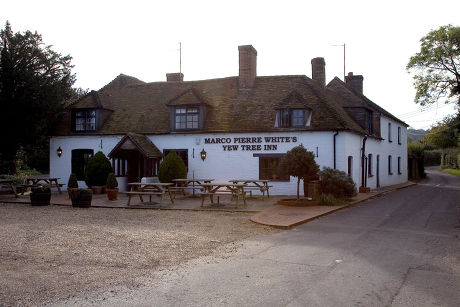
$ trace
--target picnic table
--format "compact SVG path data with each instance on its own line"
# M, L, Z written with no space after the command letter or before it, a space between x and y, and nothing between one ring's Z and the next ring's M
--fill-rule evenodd
M17 193L15 184L13 179L0 179L0 185L9 187L14 194L17 199L19 197Z
M127 183L130 187L130 191L124 193L128 196L128 201L127 205L130 206L131 197L137 195L143 203L143 196L149 196L149 204L154 204L157 202L152 202L152 196L155 195L160 196L161 201L166 193L169 195L171 203L174 203L174 200L171 194L170 188L174 183L165 183L153 182L145 183L135 182L133 183Z
M205 183L210 183L215 179L197 179L191 178L193 179L173 179L172 181L176 184L175 186L170 188L173 191L181 191L185 197L185 189L187 188L191 188L192 190L192 195L194 198L195 194L195 189L200 189L202 189L202 184ZM195 188L195 184L196 185L198 186Z
M233 179L229 181L235 184L240 183L246 184L245 190L250 192L251 197L252 195L252 190L259 190L262 194L264 198L265 196L265 191L267 194L268 199L269 197L269 188L273 186L268 186L268 184L270 180L252 179Z
M238 203L240 196L243 200L244 206L246 206L245 190L246 184L233 183L227 182L213 182L211 183L202 183L201 185L203 188L201 195L201 207L203 207L204 199L209 196L211 204L214 204L213 196L217 196L219 204L219 196L224 195L229 195L236 200L236 207L238 207Z
M45 186L52 188L54 187L58 189L59 194L62 194L61 187L64 186L57 181L61 178L59 178L40 176L34 176L36 177L31 177L26 179L26 187Z

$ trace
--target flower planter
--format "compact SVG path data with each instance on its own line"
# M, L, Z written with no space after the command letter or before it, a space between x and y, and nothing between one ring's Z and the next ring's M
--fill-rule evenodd
M107 196L109 200L117 200L118 192L118 188L112 189L108 189L107 187L106 192Z
M73 189L72 192L71 196L72 206L74 207L78 207L87 208L91 206L92 196L92 191L88 189Z
M98 194L102 194L103 192L103 186L92 186L91 188L93 192L93 194L98 195Z
M30 199L32 207L33 206L43 206L50 205L51 196L51 192L34 192L30 194Z

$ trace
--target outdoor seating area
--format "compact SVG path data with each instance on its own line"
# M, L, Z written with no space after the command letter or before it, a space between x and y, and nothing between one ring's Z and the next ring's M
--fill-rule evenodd
M47 187L51 189L54 188L58 191L59 194L63 194L61 188L65 185L59 182L60 178L51 178L48 176L35 176L33 177L29 177L25 179L23 183L18 183L17 180L11 179L0 179L0 186L3 193L11 192L17 199L19 196L19 194L23 195L27 192L31 190L31 188L40 187Z

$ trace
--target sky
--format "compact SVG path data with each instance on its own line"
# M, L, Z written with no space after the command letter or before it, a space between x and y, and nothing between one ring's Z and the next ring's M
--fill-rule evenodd
M364 95L414 128L426 129L449 114L455 114L453 106L441 103L423 108L413 102L415 93L412 77L405 69L410 57L420 50L420 39L430 31L448 23L460 27L460 1L456 0L342 1L247 0L215 1L195 0L128 1L104 0L54 1L50 0L32 1L16 0L2 3L0 13L2 29L8 19L14 32L35 31L42 35L44 43L63 55L71 54L77 79L75 86L96 91L122 73L147 82L165 81L167 73L179 72L180 64L179 42L182 47L181 68L185 81L211 79L238 75L238 45L253 45L257 52L257 75L305 75L311 78L311 58L324 57L326 64L326 82L336 77L343 79L344 55L344 43L346 72L364 76Z

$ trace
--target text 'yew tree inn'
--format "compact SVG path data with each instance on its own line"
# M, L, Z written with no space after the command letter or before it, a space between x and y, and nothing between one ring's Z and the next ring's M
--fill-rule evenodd
M160 162L173 149L186 163L189 178L212 178L219 181L226 181L234 178L269 179L272 195L291 195L296 193L296 179L278 175L278 165L282 157L295 146L301 145L314 154L316 162L321 168L328 167L344 171L350 175L358 187L373 188L407 182L407 125L363 95L363 76L348 73L344 82L336 77L326 85L324 58L312 59L312 78L302 75L270 76L256 76L257 51L251 45L239 46L239 76L197 81L184 81L182 73L166 74L166 81L146 83L135 78L121 74L100 90L91 92L68 107L67 111L50 141L50 176L66 178L74 172L83 187L85 163L100 150L110 159L121 190L125 189L128 182L139 182L145 177L157 177ZM55 154L61 148L60 155Z

